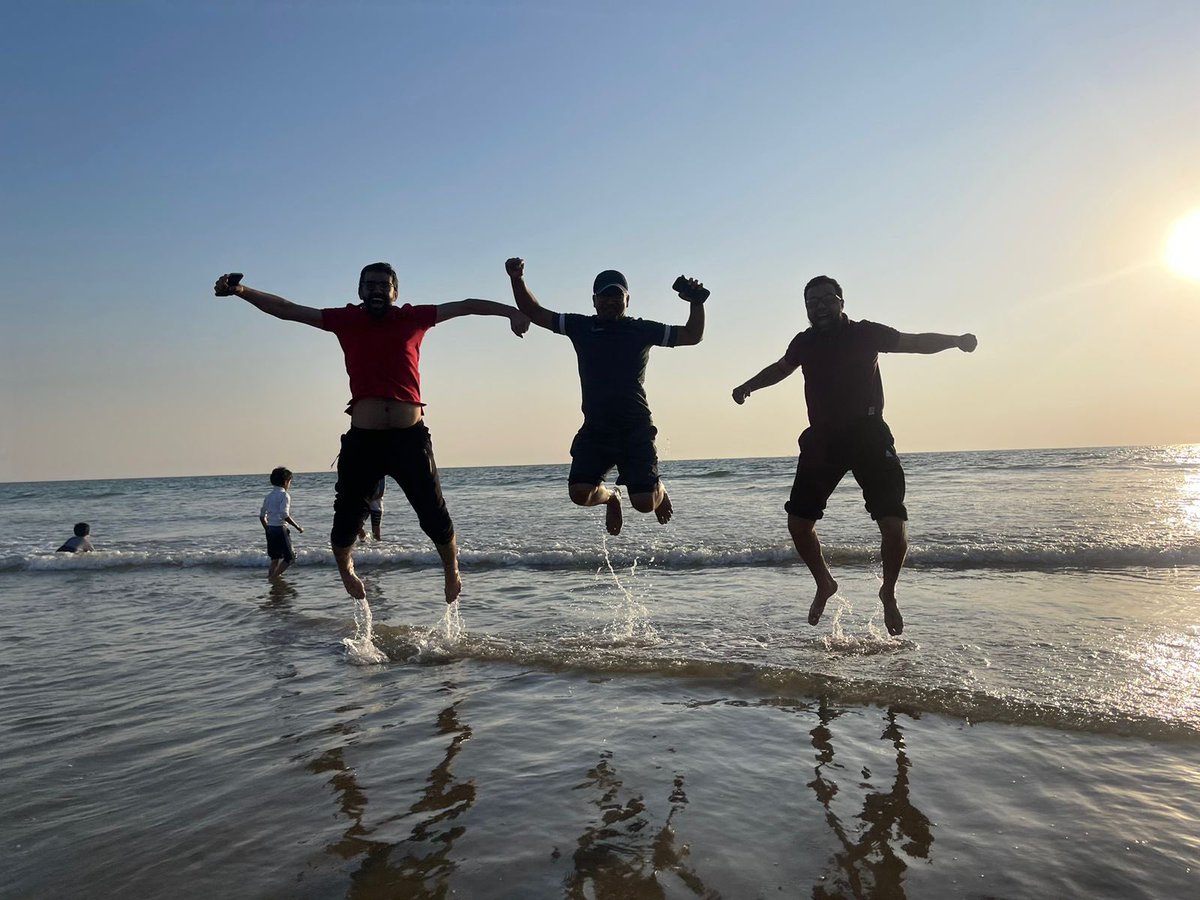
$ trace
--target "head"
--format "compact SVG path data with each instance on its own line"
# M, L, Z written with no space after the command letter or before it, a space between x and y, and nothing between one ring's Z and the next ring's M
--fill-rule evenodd
M286 488L292 480L293 474L290 470L285 467L276 467L270 474L270 483L274 486Z
M377 262L365 266L360 274L358 294L368 313L376 318L381 318L396 301L398 294L398 281L395 271L391 265L385 262Z
M827 330L838 327L842 320L844 302L840 285L836 280L829 276L821 275L811 279L804 288L804 297L807 316L813 327L818 330Z
M597 316L602 319L613 320L623 317L628 307L630 297L627 282L624 275L616 270L605 270L598 274L594 280L593 289L593 303Z
M76 537L85 537L90 535L90 525L87 523L76 523L73 529L73 532Z

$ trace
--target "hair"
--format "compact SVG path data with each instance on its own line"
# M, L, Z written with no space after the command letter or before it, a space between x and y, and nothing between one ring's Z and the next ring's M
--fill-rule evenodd
M359 287L361 291L363 281L367 273L380 272L388 274L393 287L398 290L398 278L394 269L389 263L383 262L377 262L368 265L363 268L360 274Z
M270 474L270 483L275 486L284 487L286 483L292 479L293 475L292 471L283 466L274 468Z
M806 297L809 290L823 284L829 283L833 285L839 298L845 299L840 284L833 278L826 275L819 275L808 281L804 288L803 293Z
M87 523L78 523L74 525L73 532L76 537L84 537L90 534L90 525Z

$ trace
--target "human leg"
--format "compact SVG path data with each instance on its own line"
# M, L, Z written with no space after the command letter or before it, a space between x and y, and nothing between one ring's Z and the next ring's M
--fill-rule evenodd
M815 530L816 521L789 514L788 519L789 532L799 555L805 563L813 577L816 584L816 591L808 615L808 623L815 626L819 623L827 602L838 591L838 583L833 577L824 558L822 549Z
M788 529L798 553L814 578L816 590L808 615L808 623L815 626L819 623L827 602L838 590L838 584L828 568L815 528L816 522L823 517L829 497L848 469L832 436L820 430L809 428L799 438L800 455L790 496L785 506L788 516Z
M658 429L650 425L635 430L627 435L618 462L619 475L617 483L627 485L631 505L638 511L644 513L654 512L659 523L666 524L672 517L673 507L659 476L655 439Z
M855 441L856 446L853 473L862 488L866 508L879 527L881 535L881 558L883 581L879 594L884 610L885 625L892 636L903 633L903 619L898 608L895 589L908 549L906 528L907 512L904 502L905 492L905 477L890 430L882 419L874 418L863 422Z
M461 595L462 581L458 563L458 551L454 527L443 496L429 432L422 421L408 428L389 432L392 445L389 473L397 482L417 515L420 526L434 544L443 566L446 603L453 603Z
M906 556L908 547L905 520L897 516L883 516L877 519L881 534L881 556L883 572L883 584L880 589L879 596L884 608L885 624L889 633L894 636L903 633L903 619L898 608L895 592L896 584Z
M605 518L606 530L613 535L619 534L624 523L619 490L607 488L602 482L615 463L615 454L608 441L586 429L580 429L571 445L572 466L568 478L569 498L577 505L588 507L604 504L606 508Z
M335 487L334 518L330 534L331 547L344 587L351 596L357 599L366 599L365 587L355 571L352 556L352 549L368 513L368 500L383 473L384 463L380 452L386 433L353 428L342 436L337 468L338 478Z

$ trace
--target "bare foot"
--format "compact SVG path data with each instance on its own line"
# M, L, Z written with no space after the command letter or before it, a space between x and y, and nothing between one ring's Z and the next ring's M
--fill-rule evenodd
M655 513L657 520L660 524L666 524L672 518L673 512L673 507L668 496L664 491L662 499L659 505L655 508Z
M445 596L447 604L455 602L460 596L462 589L462 581L460 573L456 566L452 571L445 572Z
M885 588L881 588L879 595L884 608L884 620L888 633L893 636L899 636L903 631L903 618L899 610L894 594L894 590L890 591Z
M350 596L356 599L366 599L366 594L365 585L357 575L352 564L340 571L344 586Z
M808 623L813 626L819 624L822 615L826 606L828 599L837 593L838 587L836 580L831 580L827 585L818 588L808 614Z
M623 522L623 514L620 502L620 494L614 490L606 503L605 525L608 533L615 536L619 534L622 528Z

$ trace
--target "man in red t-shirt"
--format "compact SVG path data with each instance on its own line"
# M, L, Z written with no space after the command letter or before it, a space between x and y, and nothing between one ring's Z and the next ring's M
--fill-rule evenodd
M512 332L520 337L529 329L529 318L515 308L488 300L471 299L439 304L395 307L399 287L395 270L387 263L372 263L361 271L358 292L361 303L326 309L309 308L240 284L241 274L221 275L214 287L217 296L237 295L270 315L335 333L343 350L352 396L348 410L352 427L341 439L331 544L344 585L351 596L365 599L365 588L353 567L352 548L368 513L368 503L382 477L391 476L399 484L417 514L421 526L437 548L444 569L446 602L454 602L462 591L455 532L442 495L429 432L424 423L419 380L419 348L426 331L441 322L464 315L502 316L509 319Z
M879 593L889 634L902 634L903 622L894 591L907 551L904 475L890 430L882 418L883 392L878 365L879 352L931 354L955 347L973 353L978 342L973 334L949 335L934 333L908 334L872 322L847 319L840 284L830 276L816 276L805 286L804 297L810 328L794 337L783 357L732 391L733 400L740 405L752 392L778 383L802 368L810 427L799 437L800 453L792 492L787 505L789 531L798 552L813 575L817 588L808 616L809 624L817 625L828 601L839 589L825 561L815 529L829 497L846 472L851 470L862 489L866 508L881 530L883 583Z

